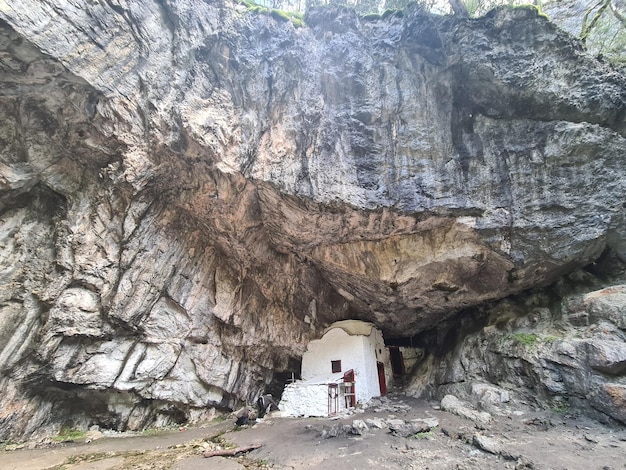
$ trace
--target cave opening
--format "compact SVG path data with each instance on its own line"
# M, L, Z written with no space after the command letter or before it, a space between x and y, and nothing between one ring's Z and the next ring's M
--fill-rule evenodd
M393 377L396 378L402 377L406 374L406 370L403 357L403 351L397 345L388 347L390 355L390 359L392 368Z
M422 344L418 342L418 335L411 337L406 337L392 338L385 341L385 345L388 350L394 384L396 386L402 386L406 384L408 378L415 372L425 355L425 350Z
M301 368L302 362L301 358L294 358L290 358L286 369L278 371L274 371L271 381L265 388L265 393L269 393L277 400L281 400L285 385L301 379Z

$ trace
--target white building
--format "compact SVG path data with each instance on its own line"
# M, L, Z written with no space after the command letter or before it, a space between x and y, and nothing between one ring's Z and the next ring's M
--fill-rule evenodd
M335 322L326 329L321 339L311 341L302 359L302 380L286 385L279 407L286 416L327 416L335 414L357 403L364 403L374 397L385 395L387 391L387 384L391 378L391 365L389 355L384 343L382 333L370 323L354 320Z

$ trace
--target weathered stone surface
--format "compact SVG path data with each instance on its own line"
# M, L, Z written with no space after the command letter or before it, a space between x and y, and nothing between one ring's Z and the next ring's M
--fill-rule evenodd
M572 322L576 321L583 325L587 325L605 320L613 324L622 330L626 330L626 286L622 285L610 287L571 299L565 306L567 310Z
M467 404L465 404L453 395L445 395L441 401L441 409L442 409L480 424L486 424L491 422L492 418L490 414L486 412L481 412L474 410Z
M415 419L408 421L400 419L389 419L385 420L386 426L390 433L402 437L412 437L417 434L429 432L433 428L438 426L438 420L434 418L427 418L423 419Z
M500 442L495 439L479 434L475 434L472 441L475 446L480 449L495 455L499 455L503 452L503 448Z
M490 310L484 319L486 326L463 339L452 354L439 361L433 358L423 364L409 388L417 394L433 393L438 396L454 393L493 414L509 414L517 408L527 409L521 404L549 407L562 411L570 407L571 412L584 411L604 421L610 418L624 423L626 408L624 393L626 386L626 340L621 330L604 319L608 315L598 315L599 311L595 302L579 303L581 299L603 299L607 292L622 291L620 286L564 299L563 308L539 294L518 300L534 307L531 312L519 317L512 313L513 302L504 302ZM613 296L608 312L620 311L624 306ZM446 395L441 408L449 407L446 402L456 403ZM541 305L547 302L552 304L552 312ZM590 317L601 320L589 325Z
M0 3L0 372L0 394L13 404L0 414L0 438L22 436L72 420L77 427L141 428L155 422L183 421L207 406L236 407L298 368L298 359L308 341L334 320L355 317L372 321L390 337L416 334L463 308L546 283L597 258L606 248L626 255L625 193L626 81L620 73L585 56L577 43L529 9L497 10L482 20L468 21L428 15L417 9L369 22L344 9L313 11L302 30L228 1L136 0L87 3L18 0Z

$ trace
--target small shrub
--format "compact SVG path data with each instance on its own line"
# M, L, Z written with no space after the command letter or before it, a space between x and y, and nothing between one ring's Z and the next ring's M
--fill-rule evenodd
M528 346L534 346L538 339L538 335L531 333L515 333L513 336L514 340L521 344L521 345Z
M557 402L557 403L553 405L551 409L554 413L558 413L561 414L566 412L569 408L569 404L566 402Z
M382 17L384 19L392 16L400 18L404 16L404 12L403 10L393 9L388 9L383 12Z
M62 427L58 435L53 437L52 440L58 442L64 442L73 441L81 439L85 437L85 431L76 430L66 427Z
M237 447L236 446L230 442L226 440L223 436L223 432L211 436L208 440L208 441L220 446L225 449L229 449Z
M275 18L281 21L289 21L296 27L303 27L305 24L304 19L304 15L300 13L296 12L291 12L280 10L272 10L271 15Z
M251 0L237 0L238 2L246 7L247 13L258 14L268 14L277 21L286 22L291 22L296 27L301 27L305 25L303 14L296 12L292 12L265 7L257 4Z
M148 428L143 431L142 434L146 436L157 436L163 434L166 430L162 428L156 428L152 427L154 428Z

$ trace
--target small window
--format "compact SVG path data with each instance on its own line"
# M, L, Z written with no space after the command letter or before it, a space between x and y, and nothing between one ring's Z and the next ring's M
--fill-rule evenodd
M338 373L342 371L341 362L341 360L332 360L331 363L332 373Z

